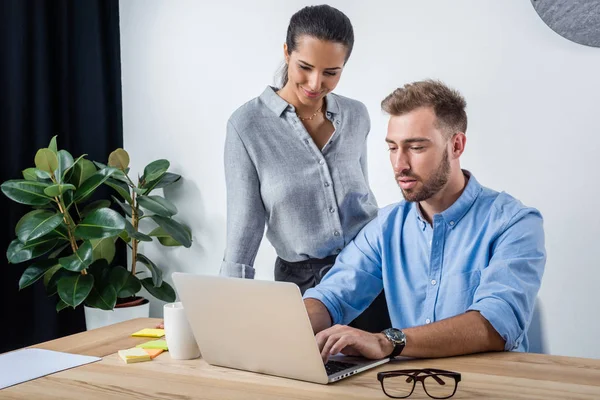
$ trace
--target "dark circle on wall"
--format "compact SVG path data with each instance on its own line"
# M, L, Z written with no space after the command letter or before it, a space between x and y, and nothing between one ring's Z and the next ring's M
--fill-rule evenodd
M531 0L534 8L542 20L554 31L567 39L580 44L596 47L600 47L600 0Z

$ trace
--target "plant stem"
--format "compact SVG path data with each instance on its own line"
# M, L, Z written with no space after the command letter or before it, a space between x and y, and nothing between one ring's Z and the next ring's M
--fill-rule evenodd
M77 252L78 248L74 234L74 228L75 224L66 207L63 200L62 196L54 198L57 203L60 211L63 215L63 219L67 227L68 235L72 250L74 253ZM85 269L81 271L81 275L86 275L87 271Z
M139 220L137 206L136 192L132 190L132 223L133 227L136 232L138 231ZM132 240L132 266L131 271L132 275L135 275L137 259L138 242L135 238L131 238Z
M76 203L73 203L73 204L75 207L79 220L81 220L81 216L80 211L79 211Z

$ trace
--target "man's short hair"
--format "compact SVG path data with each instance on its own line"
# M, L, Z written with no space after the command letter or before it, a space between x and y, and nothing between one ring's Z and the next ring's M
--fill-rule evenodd
M393 116L399 116L410 112L421 107L431 107L434 111L437 121L437 127L440 129L449 137L459 132L466 133L467 125L466 102L463 96L457 91L450 88L440 81L434 80L425 80L407 84L402 87L395 90L382 101L381 106L384 111Z

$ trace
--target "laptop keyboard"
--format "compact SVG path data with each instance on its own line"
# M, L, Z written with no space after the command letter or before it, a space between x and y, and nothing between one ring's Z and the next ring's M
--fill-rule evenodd
M331 375L341 371L344 370L355 367L358 364L342 362L340 361L335 361L331 360L333 361L328 361L325 365L325 370L326 368L327 375Z

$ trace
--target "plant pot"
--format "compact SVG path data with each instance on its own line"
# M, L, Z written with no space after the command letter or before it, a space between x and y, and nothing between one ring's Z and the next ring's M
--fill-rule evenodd
M137 318L149 318L149 302L147 299L143 299L142 303L134 306L125 306L127 303L120 304L120 307L115 307L115 309L110 311L84 306L84 310L87 330L90 330Z

